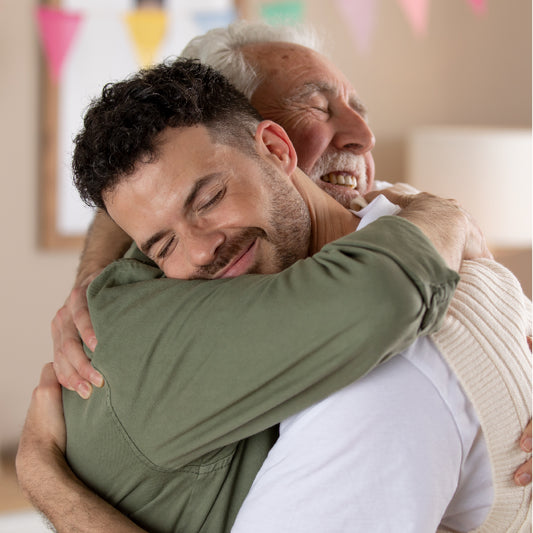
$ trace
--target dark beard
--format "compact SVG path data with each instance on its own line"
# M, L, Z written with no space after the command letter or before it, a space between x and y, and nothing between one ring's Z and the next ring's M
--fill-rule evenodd
M258 237L268 241L269 240L264 230L254 227L250 227L245 229L238 235L225 242L217 249L216 258L211 264L197 268L195 272L190 279L211 279L232 261L235 257L239 255L251 245Z

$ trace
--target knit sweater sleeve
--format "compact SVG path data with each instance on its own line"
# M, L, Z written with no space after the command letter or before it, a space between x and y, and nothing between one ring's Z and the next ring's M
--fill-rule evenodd
M465 261L460 271L461 279L442 328L432 337L458 378L477 413L487 445L492 465L494 492L494 502L486 521L477 531L485 533L531 531L531 486L519 487L513 483L513 474L517 467L528 458L520 449L518 443L521 434L531 417L531 355L526 338L531 330L531 303L524 296L517 280L505 267L491 260L482 259L475 261Z

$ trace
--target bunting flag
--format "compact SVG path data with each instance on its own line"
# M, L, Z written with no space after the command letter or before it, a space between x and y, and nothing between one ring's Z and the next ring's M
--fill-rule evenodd
M368 52L371 39L374 32L375 24L376 0L337 0L338 9L341 15L346 21L350 28L352 37L359 52L364 53Z
M486 8L487 8L486 4L486 0L468 0L473 10L476 14L482 14L486 12Z
M427 34L428 16L428 0L398 0L401 6L405 12L409 22L416 34L420 36Z
M63 65L74 38L78 30L82 17L80 13L72 12L50 7L39 6L36 13L39 30L45 54L51 75L53 81L57 83L60 79Z
M224 27L228 25L232 22L237 19L237 14L234 8L221 11L215 11L195 12L193 15L193 20L203 34L213 28Z
M304 9L303 2L299 0L292 0L290 1L276 2L263 4L261 7L261 16L266 22L273 25L286 24L290 24L295 25L303 22L304 16Z
M154 63L155 57L165 35L167 23L167 15L165 11L160 9L151 9L146 8L133 11L124 16L127 24L137 52L138 62L141 67L147 67Z

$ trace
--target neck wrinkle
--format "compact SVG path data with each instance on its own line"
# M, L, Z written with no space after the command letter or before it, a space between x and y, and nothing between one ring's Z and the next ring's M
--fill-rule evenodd
M308 207L311 221L311 231L309 251L309 255L312 255L320 250L324 245L352 232L356 230L359 220L356 216L318 187L315 183L299 170L297 169L291 177L292 181Z

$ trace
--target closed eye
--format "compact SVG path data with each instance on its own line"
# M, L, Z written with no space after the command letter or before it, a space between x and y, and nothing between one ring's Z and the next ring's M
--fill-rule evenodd
M226 191L225 187L221 189L212 197L205 203L199 207L199 211L203 211L213 206L217 203L224 197Z
M170 249L175 240L175 236L172 236L158 253L156 257L158 258L156 259L163 259L167 256Z

